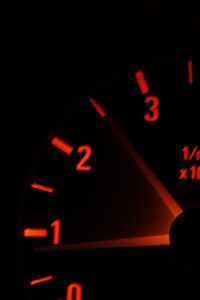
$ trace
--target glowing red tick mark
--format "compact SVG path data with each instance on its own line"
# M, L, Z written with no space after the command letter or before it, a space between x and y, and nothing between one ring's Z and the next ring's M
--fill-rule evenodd
M49 281L53 279L53 275L49 275L51 276L48 276L36 279L31 281L30 284L31 285L35 285L45 282Z
M188 60L188 76L189 84L192 84L193 82L193 71L192 60L190 60L192 59Z
M54 192L54 188L46 186L36 183L32 183L31 186L32 188L36 189L49 193L53 193Z
M26 228L24 231L24 237L40 238L44 238L47 237L47 229L39 228Z
M136 79L139 86L140 90L142 94L145 94L149 92L149 87L144 74L143 71L139 70L141 71L137 71L135 74Z
M51 142L52 145L56 147L60 150L67 154L68 155L70 155L72 153L73 149L73 147L64 141L57 137L54 137Z
M112 240L104 240L88 242L84 242L71 244L67 244L61 245L50 247L44 247L36 248L36 252L58 251L84 250L93 249L115 248L139 247L160 246L166 245L166 246L170 244L169 236L168 232L167 234L147 236L141 236L129 238L116 239Z
M89 102L90 100L90 102L99 114L104 118L106 115L105 111L101 108L101 106L93 99L95 98L90 98Z

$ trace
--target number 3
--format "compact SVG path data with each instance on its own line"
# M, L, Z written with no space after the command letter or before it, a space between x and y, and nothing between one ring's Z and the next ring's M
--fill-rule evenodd
M158 120L159 114L159 108L158 110L159 102L159 98L156 96L150 96L145 99L145 103L149 103L152 102L152 104L149 109L150 113L144 115L144 119L148 122L153 122L157 120Z

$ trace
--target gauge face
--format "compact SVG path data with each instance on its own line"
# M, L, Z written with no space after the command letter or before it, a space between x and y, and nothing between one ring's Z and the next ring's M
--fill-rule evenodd
M113 299L120 295L122 299L133 298L138 291L143 296L158 293L157 286L165 288L166 284L172 290L190 279L188 270L196 269L198 260L198 245L197 241L200 213L199 184L200 178L199 110L198 105L200 94L199 84L200 80L199 62L195 56L189 58L169 59L130 68L114 77L91 92L75 104L63 117L44 142L38 154L26 183L21 209L20 226L20 238L24 280L28 299L70 300ZM198 280L193 273L194 280Z

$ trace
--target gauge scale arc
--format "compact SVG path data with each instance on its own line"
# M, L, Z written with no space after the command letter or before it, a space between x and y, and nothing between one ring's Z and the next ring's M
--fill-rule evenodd
M78 101L62 118L44 141L37 155L25 185L20 214L20 249L23 263L23 275L28 299L71 300L108 299L132 297L138 292L145 297L149 293L156 295L155 283L164 288L166 283L171 291L189 280L188 269L197 268L199 261L196 235L200 226L200 206L199 193L200 171L199 116L198 104L200 93L200 71L198 58L192 57L172 58L131 67L121 72L105 83L100 85Z

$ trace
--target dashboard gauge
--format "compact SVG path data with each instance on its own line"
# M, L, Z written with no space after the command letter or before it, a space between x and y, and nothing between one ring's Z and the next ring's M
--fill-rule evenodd
M182 56L153 61L128 67L89 91L66 111L42 144L35 159L25 184L20 212L19 238L24 284L28 299L69 300L114 299L137 299L136 294L141 297L159 296L161 291L170 294L174 291L184 292L186 286L191 287L199 284L199 257L200 203L200 153L199 130L200 64L198 56Z

